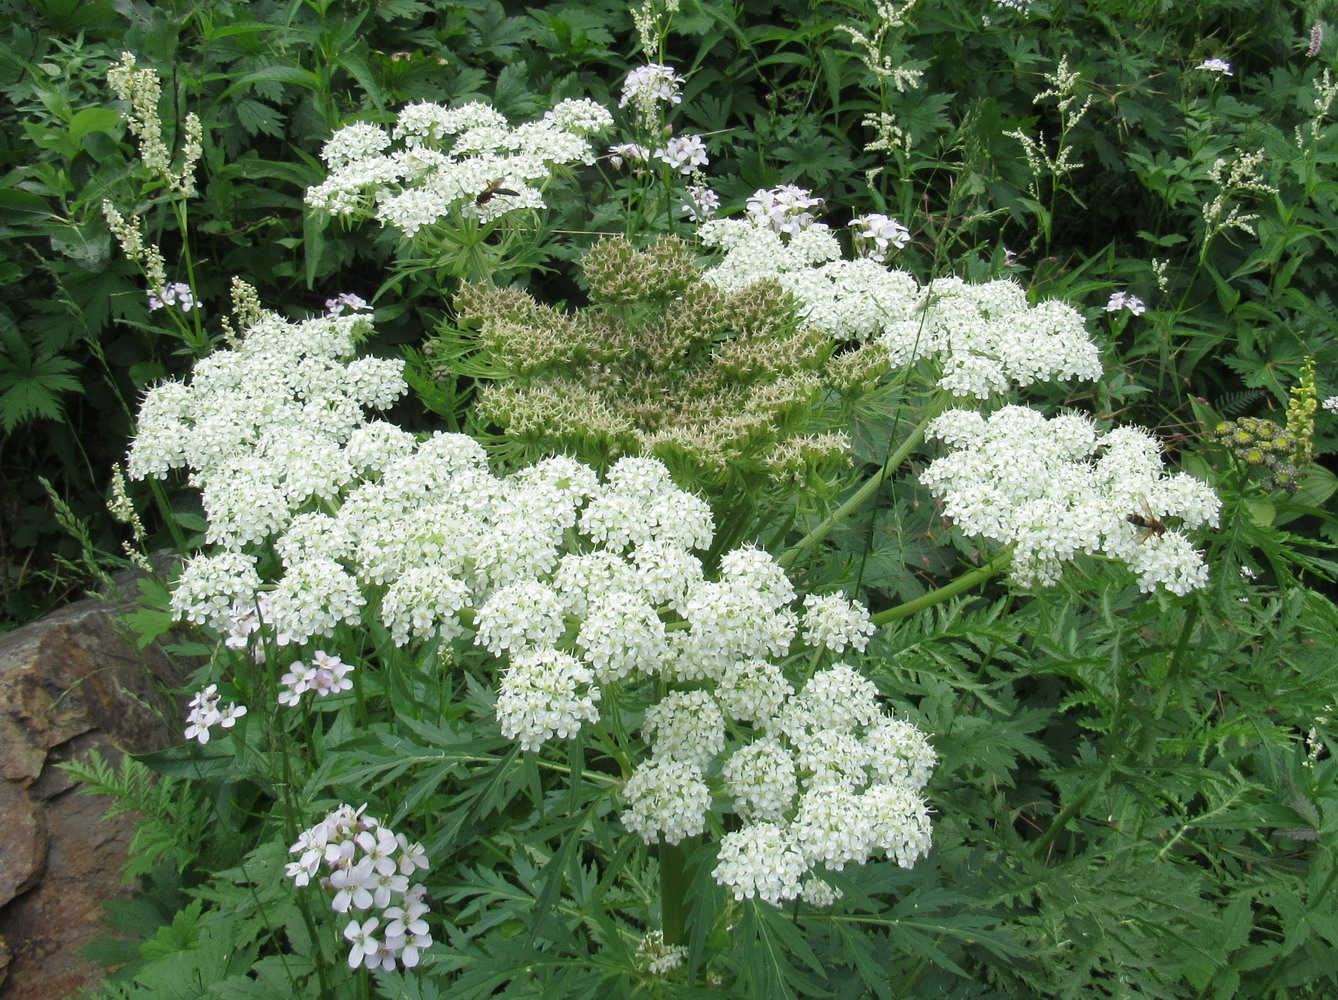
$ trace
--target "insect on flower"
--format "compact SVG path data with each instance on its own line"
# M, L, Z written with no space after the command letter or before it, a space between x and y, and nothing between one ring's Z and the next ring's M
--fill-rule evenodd
M1161 536L1169 530L1169 526L1154 513L1145 497L1144 497L1139 499L1142 509L1142 514L1132 513L1126 515L1126 520L1130 523L1141 529L1137 541L1141 543L1154 536Z
M503 187L505 181L502 177L489 182L486 188L475 197L475 205L484 207L495 195L512 196L518 196L519 192Z

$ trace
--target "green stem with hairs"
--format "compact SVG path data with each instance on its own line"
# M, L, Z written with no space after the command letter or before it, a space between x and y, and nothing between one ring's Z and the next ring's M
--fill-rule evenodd
M946 409L951 398L949 394L943 393L928 407L919 423L888 458L880 469L843 503L798 542L780 555L777 561L783 567L791 567L803 553L827 537L835 527L875 496L886 479L897 470L915 448L923 441L929 423Z
M1009 546L984 565L957 578L942 587L913 600L883 611L871 616L872 624L880 626L896 621L930 607L934 606L971 589L1007 569L1011 563L1013 546Z

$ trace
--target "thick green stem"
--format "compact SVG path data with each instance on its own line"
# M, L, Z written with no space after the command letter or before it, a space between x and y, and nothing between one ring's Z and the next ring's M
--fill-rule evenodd
M945 392L929 406L918 424L896 450L888 458L881 468L840 506L793 546L778 557L778 563L783 567L790 567L807 550L827 537L836 526L875 496L885 480L896 471L909 455L923 440L929 423L946 409L951 397Z
M934 606L971 589L1008 568L1011 562L1012 546L997 554L990 562L955 579L944 586L911 601L883 611L870 617L874 625L881 626Z
M683 945L687 943L686 918L687 914L686 893L685 856L683 846L662 841L658 845L662 928L665 946Z

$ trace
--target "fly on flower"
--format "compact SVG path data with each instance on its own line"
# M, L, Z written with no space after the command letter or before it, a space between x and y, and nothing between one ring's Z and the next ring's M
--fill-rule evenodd
M520 192L503 187L505 179L499 178L490 182L486 188L475 197L475 204L480 207L486 205L494 196L499 195L516 197Z
M1126 521L1141 529L1138 538L1139 543L1146 541L1151 537L1164 535L1170 528L1152 509L1146 497L1141 497L1140 502L1142 509L1142 514L1132 513L1126 515Z

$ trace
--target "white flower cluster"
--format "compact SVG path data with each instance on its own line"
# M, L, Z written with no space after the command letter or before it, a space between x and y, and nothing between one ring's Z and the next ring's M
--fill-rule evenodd
M1114 312L1122 310L1126 310L1136 316L1141 315L1146 311L1146 305L1140 298L1127 292L1120 291L1112 293L1105 308L1106 312Z
M774 280L797 298L802 320L840 340L877 341L887 350L894 365L908 365L923 357L936 360L942 370L938 385L956 395L979 397L1044 380L1100 377L1099 353L1076 309L1056 300L1030 306L1025 291L1010 279L974 284L952 277L938 279L922 289L908 272L889 270L870 257L844 261L835 235L818 223L785 240L772 228L739 220L710 220L697 227L701 241L726 251L723 261L705 273L705 279L726 291L736 291L757 280Z
M660 64L648 64L631 69L625 79L619 107L632 106L636 112L644 118L650 118L656 114L659 105L677 105L682 101L681 93L682 79L672 67Z
M217 707L221 699L217 692L217 685L210 685L195 694L189 704L188 723L183 735L187 740L195 739L202 745L207 744L211 737L211 728L216 725L228 730L235 724L237 719L247 714L247 707L233 703L221 710Z
M784 184L770 190L759 189L747 200L746 209L750 223L778 234L797 235L814 224L825 203L824 199L813 196L812 192L792 184Z
M351 690L354 682L348 675L354 670L353 665L344 662L336 655L329 654L322 650L316 650L312 655L309 663L294 661L280 679L281 689L277 698L279 705L292 706L298 704L303 694L312 691L322 698L334 693Z
M669 138L662 147L656 149L653 154L673 169L685 175L690 174L696 169L707 165L708 158L704 141L699 135L688 135Z
M1194 67L1196 70L1204 70L1215 74L1219 76L1232 76L1231 64L1226 60L1219 58L1211 58L1203 61Z
M712 796L706 777L710 759L724 758L719 780L744 824L723 838L714 877L739 899L755 897L774 904L803 895L820 906L832 902L836 894L814 872L865 863L880 852L908 868L929 849L929 815L920 795L937 758L921 732L908 722L891 718L878 704L874 684L843 663L816 674L796 693L775 667L759 673L756 663L743 662L725 675L714 694L701 690L672 695L648 714L646 727L654 736L652 756L638 767L627 784L624 824L651 844L662 838L671 843L704 831ZM762 734L726 756L725 731L730 721L754 724ZM753 705L728 696L759 684L767 694Z
M608 111L589 100L563 100L538 121L511 127L498 111L478 101L454 109L424 101L404 107L391 131L366 123L352 124L335 133L321 152L329 171L328 179L307 191L307 204L336 216L370 215L410 236L454 212L488 222L514 209L544 208L540 188L556 165L594 162L589 137L613 124Z
M666 945L662 931L654 930L647 933L638 945L634 957L636 967L653 976L664 976L683 965L688 955L688 947L680 945Z
M1321 405L1323 408L1333 412L1338 413L1338 395L1337 395L1326 398Z
M467 640L504 660L495 711L501 731L529 751L598 721L603 686L629 677L669 684L674 691L645 714L644 731L654 751L627 783L625 825L648 840L676 841L702 831L728 732L744 721L768 733L776 748L743 753L729 771L743 812L774 827L797 854L800 875L885 851L909 864L927 844L927 821L918 794L933 758L913 728L882 717L871 686L847 666L820 673L797 695L777 663L799 642L835 653L865 649L874 630L866 608L837 594L799 600L783 569L764 551L746 547L723 555L717 579L708 579L695 552L709 549L715 529L707 503L677 488L659 460L625 456L604 478L568 457L550 458L503 478L490 472L482 446L467 436L437 433L422 440L383 423L360 423L363 403L392 399L403 389L397 375L369 393L356 363L337 362L350 347L340 336L358 317L328 317L295 327L262 316L237 349L201 361L190 387L173 382L149 394L132 457L142 475L189 463L204 486L211 533L223 542L188 562L172 598L178 614L228 633L229 645L305 643L343 623L357 624L374 606L394 642ZM348 688L350 666L319 650L284 675L282 703ZM338 908L376 897L364 864L347 849L330 878ZM870 799L849 816L834 807L818 817L807 791L835 785ZM736 856L719 875L739 891L773 900L793 897L790 883L752 887ZM387 948L368 921L350 927L356 963L382 963ZM252 370L242 355L283 332L294 353ZM302 405L342 411L325 438L313 433ZM857 848L823 846L837 822L860 830ZM277 580L261 583L260 556L278 556ZM338 837L318 831L312 838L363 843L372 833ZM889 799L888 782L913 783L916 790ZM323 854L303 854L307 878ZM332 471L313 482L311 469L324 461ZM807 898L826 899L830 892L815 886ZM174 412L185 426L173 429L165 414ZM222 532L213 522L222 497ZM335 384L352 394L331 396Z
M166 306L175 305L183 312L189 312L197 306L197 302L189 285L179 282L164 285L156 294L152 290L148 292L148 305L149 311L155 311Z
M1088 417L1071 413L1050 419L1026 407L1007 406L986 417L973 411L953 410L941 415L928 430L952 449L929 465L919 478L944 503L944 513L967 533L1014 545L1012 576L1022 586L1056 583L1065 563L1080 553L1101 554L1129 565L1144 592L1160 586L1181 595L1207 584L1207 568L1183 531L1166 527L1165 520L1176 517L1186 529L1216 524L1221 502L1211 487L1185 473L1165 474L1160 444L1142 428L1125 427L1099 434Z
M425 887L410 880L430 866L422 846L389 829L375 818L364 815L365 805L356 809L345 803L299 837L288 851L300 858L287 864L285 874L303 887L323 868L327 873L319 883L333 894L330 907L337 913L376 910L380 914L361 921L354 916L342 934L350 944L349 967L394 970L397 962L407 968L417 967L422 951L433 943L424 917L428 912Z
M265 312L247 330L238 348L215 352L197 364L189 385L170 381L149 391L139 411L139 432L131 446L128 470L133 478L164 477L173 469L189 468L193 485L200 488L210 528L206 540L234 551L283 531L295 512L308 502L332 498L353 474L356 431L363 426L365 408L386 408L404 393L403 361L353 357L355 341L372 327L361 316L324 316L294 324ZM197 565L182 586L206 594L229 575L238 581L236 597L246 597L254 607L253 570L246 570L241 558L220 553L218 573ZM211 606L189 620L220 625L227 608ZM353 595L348 593L337 617L348 618ZM189 600L190 608L199 610L202 598ZM176 609L186 613L186 601ZM202 573L210 580L193 580Z
M910 231L899 222L885 215L875 213L853 219L847 224L854 230L856 249L861 255L870 257L880 262L886 262L894 249L898 250L904 248L910 241Z

